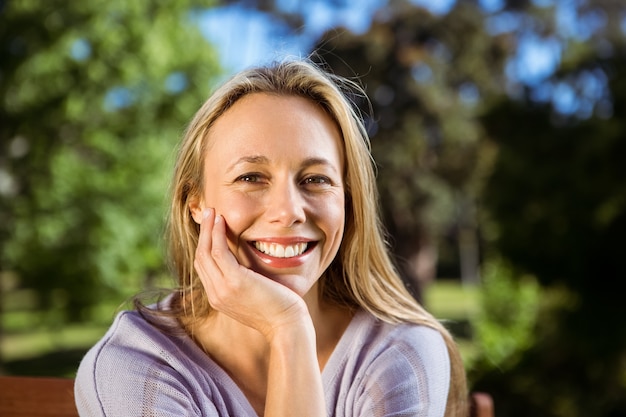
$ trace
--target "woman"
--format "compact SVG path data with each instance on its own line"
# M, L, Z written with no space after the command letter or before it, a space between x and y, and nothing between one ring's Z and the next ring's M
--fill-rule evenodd
M88 353L81 364L76 381L77 404L81 415L334 416L458 416L466 414L465 376L459 354L449 333L408 294L390 260L377 212L375 178L365 128L346 94L360 92L354 84L326 73L309 62L297 61L243 71L219 88L195 115L183 138L175 169L169 225L170 255L181 286L155 307L137 303L138 311L120 313L106 336Z

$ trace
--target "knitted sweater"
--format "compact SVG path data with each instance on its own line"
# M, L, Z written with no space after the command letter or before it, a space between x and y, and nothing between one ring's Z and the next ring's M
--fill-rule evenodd
M81 416L157 416L224 416L243 417L256 415L243 393L224 370L198 347L190 337L160 330L144 320L137 312L127 311L120 313L105 336L89 351L80 364L75 383L76 403ZM430 417L443 416L449 387L450 363L445 343L438 332L427 327L407 324L393 325L378 321L371 315L362 310L357 312L338 343L322 372L322 377L328 415L339 417L417 416Z

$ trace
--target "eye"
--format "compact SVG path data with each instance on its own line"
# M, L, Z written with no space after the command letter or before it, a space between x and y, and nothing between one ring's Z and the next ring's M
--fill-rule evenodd
M331 180L327 177L325 176L318 175L314 176L310 176L304 179L302 182L305 185L332 185L332 184Z
M248 173L238 177L235 181L238 182L256 183L261 181L261 174L255 173Z

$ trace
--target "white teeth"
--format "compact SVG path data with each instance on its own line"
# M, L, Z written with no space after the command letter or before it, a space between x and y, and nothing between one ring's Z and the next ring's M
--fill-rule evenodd
M288 245L284 246L276 243L260 242L256 241L255 244L256 249L264 253L274 257L281 258L288 258L301 255L308 247L308 243L299 243L292 245Z

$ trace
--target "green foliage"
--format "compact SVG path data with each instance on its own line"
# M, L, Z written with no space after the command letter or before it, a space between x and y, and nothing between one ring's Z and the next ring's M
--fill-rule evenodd
M583 296L561 286L542 290L542 300L533 336L534 343L517 357L514 366L498 368L489 363L479 363L472 367L470 377L475 389L489 391L496 400L497 415L516 416L574 417L595 416L626 416L626 402L622 394L626 388L626 372L620 326L615 323L607 313L616 307L609 304L597 311L591 311L583 307Z
M512 267L503 260L494 259L486 261L483 267L481 299L479 312L472 323L474 330L474 340L480 353L478 360L484 362L488 366L504 371L515 366L524 352L534 344L534 332L539 308L540 290L533 277L516 274Z
M42 310L60 306L71 320L81 320L104 299L129 295L167 275L160 243L166 209L165 204L175 145L190 117L208 94L210 83L220 75L215 52L191 22L189 12L200 3L192 0L90 1L32 1L7 2L0 16L0 143L3 155L0 159L0 196L0 242L3 248L0 271L17 275L20 287L35 290Z

